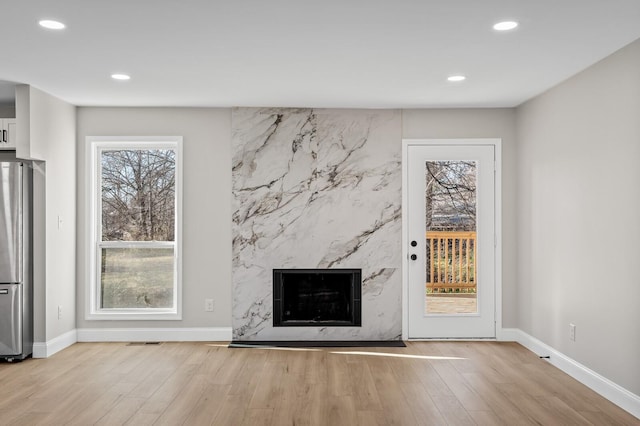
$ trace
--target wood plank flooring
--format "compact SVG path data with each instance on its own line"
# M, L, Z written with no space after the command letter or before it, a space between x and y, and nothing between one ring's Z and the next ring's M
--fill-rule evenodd
M164 343L160 345L127 345L123 343L79 343L47 359L31 359L15 364L0 363L0 425L318 425L640 425L640 420L614 405L517 344L496 342L408 342L406 348L333 348L311 349L227 348L227 343Z

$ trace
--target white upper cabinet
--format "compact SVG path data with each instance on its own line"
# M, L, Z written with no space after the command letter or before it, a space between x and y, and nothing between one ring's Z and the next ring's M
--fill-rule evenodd
M14 118L0 118L0 149L16 149L16 136L17 120Z

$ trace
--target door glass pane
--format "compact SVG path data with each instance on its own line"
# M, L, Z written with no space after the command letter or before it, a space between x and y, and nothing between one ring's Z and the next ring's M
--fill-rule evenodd
M476 161L427 161L425 165L426 185L425 201L426 205L426 258L425 314L464 314L477 313L476 228Z
M171 308L174 304L174 248L101 248L101 309Z

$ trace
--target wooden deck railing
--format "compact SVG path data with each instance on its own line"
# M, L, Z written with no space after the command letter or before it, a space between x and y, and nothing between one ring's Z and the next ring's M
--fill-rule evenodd
M427 256L427 293L476 293L476 232L463 232L429 231L426 234Z

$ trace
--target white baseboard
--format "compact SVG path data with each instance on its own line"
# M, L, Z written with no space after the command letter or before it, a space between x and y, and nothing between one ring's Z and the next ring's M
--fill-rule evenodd
M228 327L214 327L212 328L110 328L82 329L72 330L46 342L34 342L33 349L33 358L46 358L78 342L131 342L152 341L232 341L232 329Z
M640 419L640 396L636 395L567 356L541 341L519 329L502 329L498 334L498 340L505 341L515 341L540 356L549 356L548 361L553 365L607 399L630 413Z
M52 339L46 342L34 342L32 358L46 358L72 345L77 342L77 330L74 329Z
M228 341L232 340L232 331L231 327L203 327L199 328L109 328L77 329L77 342L129 342L160 341L164 342L169 341Z

